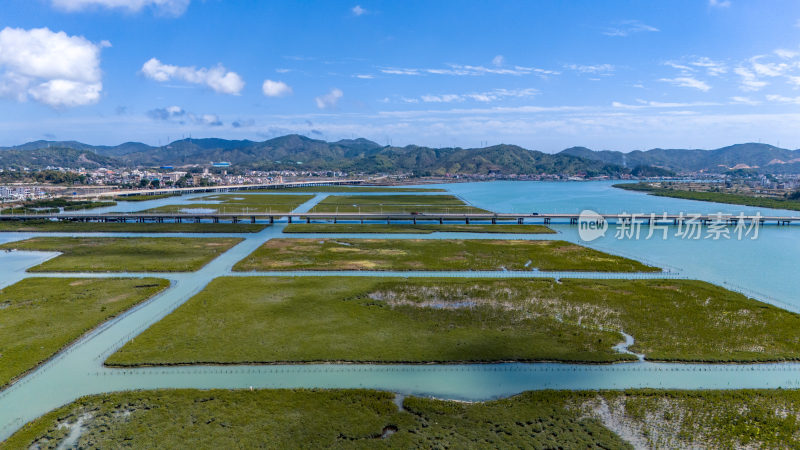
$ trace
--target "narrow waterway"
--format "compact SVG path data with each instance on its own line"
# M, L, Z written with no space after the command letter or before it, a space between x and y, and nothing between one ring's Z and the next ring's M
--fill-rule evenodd
M141 274L28 274L23 271L55 255L38 252L10 252L0 254L0 264L9 268L0 274L0 287L29 276L94 277L119 276L157 276L169 279L171 284L167 290L97 328L32 372L0 393L0 440L5 439L25 423L83 395L133 389L176 388L313 388L372 388L392 391L405 395L430 395L435 397L468 400L484 400L536 389L589 389L656 388L711 389L800 387L800 363L744 365L676 364L637 362L603 365L536 363L425 365L350 365L334 364L170 367L111 369L103 366L103 361L125 343L171 312L205 287L210 280L223 275L252 276L440 276L595 278L636 278L687 277L704 279L724 285L731 275L748 269L739 266L732 272L708 270L695 272L695 265L687 264L686 259L701 260L697 265L714 265L717 259L737 259L749 252L750 259L763 257L752 253L754 249L732 250L739 241L703 249L682 247L684 258L677 258L678 251L669 251L666 244L649 247L625 246L604 240L595 241L590 246L615 253L629 255L675 269L663 274L624 274L561 272L287 272L231 273L232 266L269 239L280 237L332 237L328 235L289 235L281 233L285 224L277 224L258 233L230 235L244 237L243 241L195 273ZM564 239L580 242L573 227L555 225L558 235L514 235L447 233L403 235L358 234L347 236L357 238L403 238L426 239L460 238L505 239ZM793 229L789 234L765 232L764 246L780 258L782 249L800 243L799 230ZM44 235L88 235L73 233L2 233L2 242ZM296 209L303 213L329 194L320 194ZM120 233L91 233L106 236L166 236L162 234ZM798 302L787 297L774 299L794 307ZM490 207L474 200L465 191L462 196L480 207ZM501 200L490 208L505 211ZM795 256L780 261L784 266L796 260ZM718 261L721 267L732 268L726 261ZM763 280L754 287L768 289Z

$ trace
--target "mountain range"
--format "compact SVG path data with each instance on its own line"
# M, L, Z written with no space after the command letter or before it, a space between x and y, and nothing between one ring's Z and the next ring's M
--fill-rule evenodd
M177 140L165 146L156 147L136 142L128 142L115 146L95 146L75 141L36 141L13 147L0 147L0 167L22 167L39 168L50 166L77 168L116 167L137 167L201 165L222 161L231 162L233 169L240 168L267 170L325 170L361 173L412 173L416 175L528 175L547 174L616 176L629 173L644 176L666 176L673 173L724 172L735 170L776 173L800 173L800 151L784 149L766 144L750 143L734 145L713 150L689 149L656 149L626 153L607 150L597 151L582 147L572 147L555 154L551 154L504 144L480 148L433 148L413 145L402 147L384 146L363 138L329 142L298 135L288 135L263 141L233 140L210 138Z
M510 145L500 145L478 149L383 146L363 138L328 142L297 135L288 135L260 142L246 140L202 139L183 139L161 147L154 147L139 143L127 143L116 146L93 146L73 141L37 141L14 147L0 148L0 167L36 167L57 166L70 168L180 166L225 161L231 163L232 169L341 171L359 173L411 173L421 176L454 174L459 175L520 174L617 175L626 171L620 166L569 155L554 155Z
M647 166L658 167L678 172L704 172L717 173L740 169L755 171L761 173L800 173L800 150L790 150L759 143L743 143L712 150L692 149L664 149L658 148L645 151L636 150L627 153L606 150L596 151L583 147L574 147L563 150L558 154L575 156L625 167Z

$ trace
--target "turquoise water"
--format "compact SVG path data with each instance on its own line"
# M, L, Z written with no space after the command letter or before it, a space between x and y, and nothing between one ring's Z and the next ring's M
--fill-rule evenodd
M587 243L581 240L576 226L553 224L553 228L560 233L552 238L564 239L604 251L641 260L650 264L673 269L688 277L707 281L749 294L765 301L800 312L800 278L796 274L796 264L800 263L800 227L768 225L760 227L758 239L687 240L674 237L676 227L670 227L669 238L663 241L658 233L651 239L615 239L615 225L611 224L605 237ZM719 212L736 215L745 214L800 216L800 211L779 210L651 196L643 193L622 190L611 187L615 182L492 182L443 185L476 206L502 212L543 212L576 213L588 209L601 213L686 213L711 214ZM646 225L642 229L642 237L646 237L647 229Z
M102 362L117 349L200 291L212 278L230 274L231 267L268 239L288 236L282 233L283 223L257 233L237 235L246 239L195 273L146 274L170 279L171 288L94 330L24 378L0 392L0 441L27 422L82 395L130 389L185 388L365 387L410 394L469 400L482 400L510 395L529 389L617 389L642 387L700 389L800 387L800 364L723 365L634 362L610 365L536 364L428 365L346 365L200 366L119 370L104 368ZM586 245L635 258L670 269L663 276L697 278L745 291L756 291L759 297L791 309L800 307L796 294L800 281L792 273L800 243L800 228L767 226L756 241L615 240L611 234ZM498 182L448 185L444 186L474 205L500 212L578 212L586 208L605 213L624 212L753 213L759 209L655 197L610 188L610 183L569 183ZM383 272L380 276L454 276L475 275L491 277L610 277L633 278L654 276L647 274L548 273L534 272ZM423 235L353 235L349 237L437 239L446 238L482 238L563 239L582 243L574 226L554 225L559 235L513 235L446 233ZM36 252L0 253L0 287L28 276L47 276L26 274L23 270L55 255ZM160 204L191 203L189 198L173 198L121 205L132 210L148 209ZM72 235L61 233L2 233L0 243L38 235ZM59 274L55 276L141 276L145 274ZM303 213L328 194L320 194L296 210ZM279 275L304 276L336 275L340 273L291 272ZM93 233L93 235L144 236L138 233ZM239 273L235 276L271 275L275 273Z
M517 213L535 212L560 213L578 213L586 208L605 214L665 212L670 213L713 213L720 212L734 214L741 212L748 214L754 214L759 211L764 215L780 213L779 215L800 216L800 211L779 210L652 196L639 192L621 190L611 186L620 181L576 182L527 182L500 181L484 183L462 183L430 186L445 188L476 206L498 212Z

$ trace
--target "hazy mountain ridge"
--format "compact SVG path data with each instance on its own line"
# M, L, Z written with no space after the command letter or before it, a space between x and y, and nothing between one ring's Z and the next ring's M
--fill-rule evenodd
M572 147L555 154L550 154L505 144L482 148L434 148L411 145L403 147L384 146L363 138L329 142L294 134L261 141L221 139L217 138L183 139L158 148L137 142L128 142L115 146L95 146L75 141L36 141L12 147L0 148L0 167L41 167L50 166L73 167L133 167L166 165L177 166L226 161L237 167L267 170L297 169L376 173L414 173L420 175L468 174L473 175L533 175L544 174L585 175L656 174L669 175L670 171L679 172L724 172L732 168L755 168L759 172L800 173L800 150L788 150L765 144L748 143L734 145L713 150L687 149L655 149L625 153L608 150L597 151L582 147Z
M700 171L721 172L735 168L753 168L760 172L787 172L796 173L800 172L800 150L789 150L767 144L753 143L743 143L712 150L690 149L664 149L658 148L644 151L638 150L627 153L606 150L594 151L584 147L574 147L564 150L558 154L571 155L632 168L639 165L662 167L678 172L696 172Z
M88 168L113 167L120 162L116 159L96 153L92 151L70 148L49 148L45 147L26 150L4 150L0 152L0 168L13 167L43 168L49 166L71 168Z

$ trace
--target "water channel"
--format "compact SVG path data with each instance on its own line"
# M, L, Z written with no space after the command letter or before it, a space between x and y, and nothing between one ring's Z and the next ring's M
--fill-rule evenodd
M231 267L269 239L281 237L320 238L332 235L282 234L285 224L277 224L258 233L229 235L244 237L243 241L194 273L102 274L28 274L24 270L56 255L42 252L12 252L0 254L0 288L28 276L94 277L115 276L153 276L169 279L172 285L162 293L98 327L41 366L0 392L0 442L33 418L84 395L123 390L165 388L374 388L412 395L476 401L506 396L531 389L614 389L647 387L692 389L773 388L800 388L800 363L736 365L732 364L676 364L635 362L606 365L535 363L433 365L348 365L336 364L162 367L123 369L104 368L103 361L121 346L195 295L213 278L225 275L248 276L274 275L303 276L355 275L347 272L231 273ZM357 273L361 276L436 276L634 278L673 277L701 279L718 284L792 310L800 310L800 301L794 293L800 291L800 280L792 274L800 246L800 231L795 227L763 226L757 240L685 240L676 238L633 241L614 239L613 230L604 237L590 243L582 242L574 226L555 224L556 235L510 235L475 233L443 233L403 235L350 234L336 237L440 239L444 238L519 239L563 239L668 268L664 274L630 274L519 272L401 272ZM571 183L499 182L454 184L441 186L479 207L501 212L576 212L586 209L607 213L626 212L751 213L776 214L770 210L656 197L611 188L610 183ZM43 235L168 236L176 234L147 233L1 233L0 243ZM123 202L108 211L137 211L167 204L192 203L190 198L169 198L142 202ZM304 212L329 194L318 194L295 211ZM210 236L201 234L180 234L180 236ZM785 215L800 215L793 211L784 211Z

